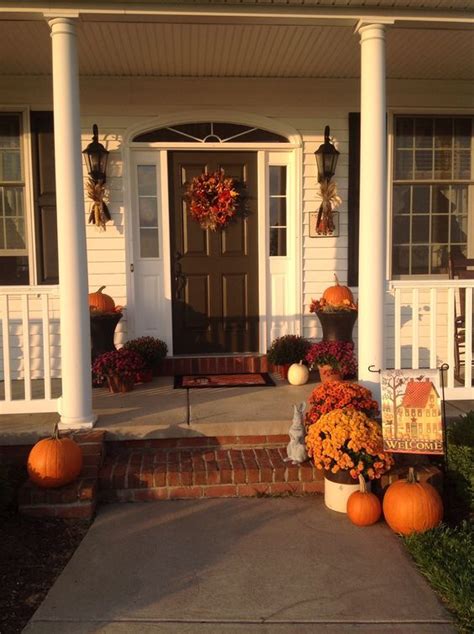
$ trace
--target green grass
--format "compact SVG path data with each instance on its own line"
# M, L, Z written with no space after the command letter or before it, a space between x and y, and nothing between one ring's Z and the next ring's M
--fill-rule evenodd
M416 534L403 538L408 549L420 570L451 611L456 615L460 633L471 634L474 630L474 474L474 410L449 425L447 430L448 448L448 468L445 480L445 518L448 523L421 534Z
M416 534L403 538L408 549L420 570L451 611L456 615L460 632L467 634L474 631L474 536L473 523L464 520L458 527L450 527L443 525L422 534Z

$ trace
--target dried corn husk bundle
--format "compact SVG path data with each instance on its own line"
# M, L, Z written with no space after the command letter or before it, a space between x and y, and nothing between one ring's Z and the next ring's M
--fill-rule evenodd
M335 231L334 216L333 218L334 211L342 202L337 192L337 187L335 181L331 180L325 180L320 183L320 191L322 201L318 213L316 225L316 230L319 235L332 235Z
M104 200L106 193L106 189L104 183L101 181L96 182L90 176L86 186L87 195L91 201L90 211L88 220L89 224L95 224L100 229L106 230L106 223L112 219L108 208Z

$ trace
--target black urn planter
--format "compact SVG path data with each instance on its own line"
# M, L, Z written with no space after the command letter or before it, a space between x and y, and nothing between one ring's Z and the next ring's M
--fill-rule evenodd
M92 362L101 354L115 350L114 337L115 328L123 315L119 312L117 313L91 314L90 318L91 336L91 354Z
M328 312L324 312L320 311L316 313L322 327L323 335L322 339L325 341L345 341L352 342L352 333L354 325L357 319L357 311L351 310L352 311Z

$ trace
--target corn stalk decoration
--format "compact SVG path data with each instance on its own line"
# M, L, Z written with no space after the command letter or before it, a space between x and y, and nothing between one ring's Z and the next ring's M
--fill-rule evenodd
M335 234L334 212L341 203L342 202L337 192L337 187L335 181L331 180L323 180L320 184L320 192L322 201L318 212L316 224L316 233L319 235L329 236Z
M107 192L103 181L96 181L89 177L86 188L87 194L91 202L88 222L91 224L95 224L99 230L101 229L106 230L106 223L112 219L108 207L104 200Z

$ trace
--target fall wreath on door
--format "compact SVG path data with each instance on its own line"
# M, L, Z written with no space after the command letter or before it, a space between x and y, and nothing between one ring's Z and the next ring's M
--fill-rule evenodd
M236 187L236 182L233 178L227 177L222 169L211 173L206 172L194 178L188 186L185 196L191 217L198 222L203 229L210 229L214 231L225 228L232 219L237 214L238 208L239 193Z

